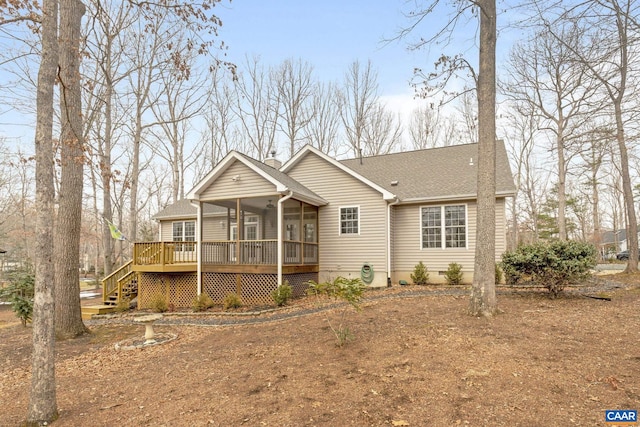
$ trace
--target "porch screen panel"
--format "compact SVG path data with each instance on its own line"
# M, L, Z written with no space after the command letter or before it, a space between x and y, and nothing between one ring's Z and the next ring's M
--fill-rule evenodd
M284 221L284 264L297 264L301 263L301 236L301 201L290 199L284 203L284 213L283 217Z

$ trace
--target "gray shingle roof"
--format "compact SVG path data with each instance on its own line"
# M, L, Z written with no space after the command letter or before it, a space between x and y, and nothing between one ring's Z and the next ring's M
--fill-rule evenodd
M362 165L359 159L340 160L343 165L397 196L402 202L456 199L476 196L477 164L477 144L467 144L404 152L363 158ZM504 143L498 142L496 146L496 190L499 195L511 195L515 190L512 175ZM298 195L304 196L317 200L323 200L322 198L283 172L241 153L238 153L258 168L284 185ZM168 206L153 217L155 219L166 219L196 216L196 208L186 199ZM204 216L227 212L225 207L210 204L204 204ZM469 165L472 158L473 164Z
M341 163L366 178L398 196L401 201L406 202L414 200L451 199L476 196L477 168L477 143L404 152L363 158L360 165L360 159L341 160ZM496 194L512 194L515 190L511 171L504 143L499 141L496 145ZM469 165L472 158L474 165ZM396 185L391 184L397 181Z
M608 230L603 232L601 239L601 244L605 244L618 243L625 241L627 238L627 233L626 229L622 229L614 232Z
M152 217L157 220L166 219L186 217L195 217L197 213L196 207L191 204L189 200L185 199L176 202L176 203L169 205ZM226 213L226 208L220 206L209 204L204 204L204 210L203 215L213 215L217 213Z

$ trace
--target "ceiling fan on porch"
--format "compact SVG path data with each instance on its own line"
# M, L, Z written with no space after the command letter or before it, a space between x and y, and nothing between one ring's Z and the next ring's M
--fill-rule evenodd
M272 202L272 200L268 200L268 202L266 206L266 209L271 209L275 208L275 206Z

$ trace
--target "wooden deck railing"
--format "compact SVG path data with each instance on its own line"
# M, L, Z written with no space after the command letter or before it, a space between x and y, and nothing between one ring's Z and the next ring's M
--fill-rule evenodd
M210 241L202 242L202 264L219 265L230 265L234 264L249 265L277 265L277 240L272 240ZM134 248L133 261L135 265L160 265L186 263L197 263L196 242L145 242L143 243L135 243ZM288 241L283 242L284 264L294 265L299 264L318 264L318 244Z
M134 244L133 261L135 265L158 265L187 263L196 263L197 261L195 242L142 242Z
M122 286L134 278L134 274L132 268L133 261L128 261L128 262L103 279L102 278L103 296L103 301L108 301L111 295L117 295L118 299L122 294Z

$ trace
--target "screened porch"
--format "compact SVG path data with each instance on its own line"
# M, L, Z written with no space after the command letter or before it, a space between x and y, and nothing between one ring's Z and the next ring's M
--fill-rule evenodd
M156 272L174 272L197 271L198 258L197 237L199 233L202 237L201 252L201 270L211 272L274 272L278 264L278 219L277 196L217 201L213 203L202 203L202 218L200 228L197 220L173 221L161 224L165 231L160 233L163 238L171 241L135 243L133 253L133 269L137 271ZM283 201L281 206L282 264L286 271L317 271L319 259L318 234L318 207L292 198Z

